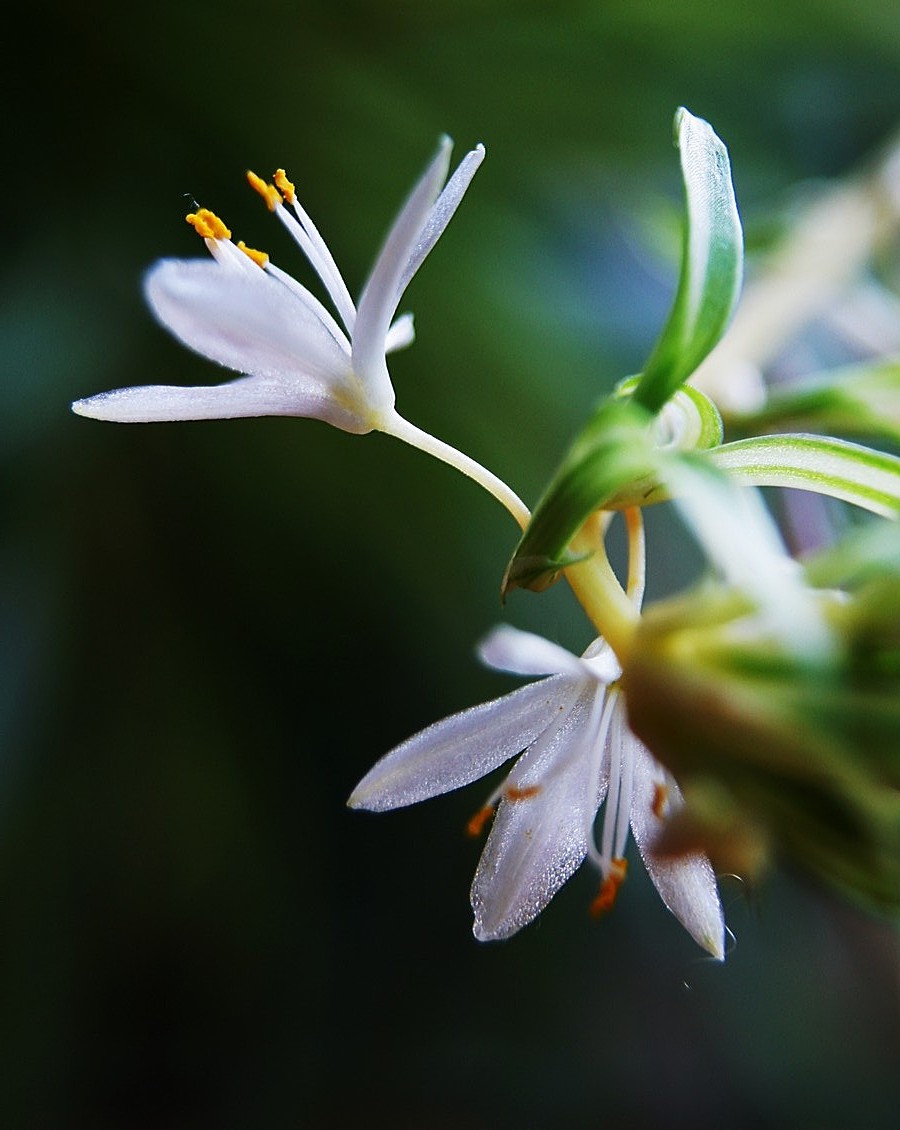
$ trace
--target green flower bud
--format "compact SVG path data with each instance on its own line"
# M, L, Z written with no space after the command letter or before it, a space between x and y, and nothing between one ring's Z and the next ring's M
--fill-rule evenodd
M721 869L759 871L771 848L783 858L881 913L900 913L900 575L883 574L851 594L822 592L823 610L837 645L821 657L787 654L780 643L761 631L761 621L745 599L723 589L703 588L653 608L642 618L623 677L630 727L678 777L688 803L682 817L671 825L663 849L676 852L702 846Z

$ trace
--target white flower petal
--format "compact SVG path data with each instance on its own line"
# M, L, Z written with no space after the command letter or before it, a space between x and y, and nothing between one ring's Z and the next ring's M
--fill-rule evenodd
M347 357L323 322L297 296L261 269L248 273L224 269L215 262L166 260L152 268L145 279L145 294L158 319L187 346L204 356L238 372L269 378L314 377L324 384L353 394L357 389Z
M510 774L471 888L475 936L482 941L507 938L532 921L580 866L587 852L587 836L602 795L594 778L596 764L585 744L591 739L586 730L596 695L603 690L592 688L581 693L559 728L543 736L517 763Z
M466 785L490 772L531 744L557 717L571 693L570 685L562 679L548 679L521 688L503 697L461 712L432 725L407 740L384 756L358 784L348 801L350 807L381 811L406 806Z
M519 675L538 676L553 674L563 674L576 679L591 679L596 678L593 668L570 652L538 635L505 625L501 625L494 629L479 646L478 652L483 662L496 669Z
M586 664L594 678L603 683L608 685L619 679L622 673L621 667L615 653L610 646L602 637L598 637L586 648L581 657L582 662Z
M389 353L397 351L411 345L415 338L414 322L412 313L405 313L396 319L388 331L385 341L385 352Z
M684 803L676 782L655 759L637 738L629 734L625 739L634 742L634 787L631 810L631 826L633 835L646 868L663 902L699 945L720 961L724 958L724 919L713 868L705 855L698 853L680 857L662 857L654 854L653 847L663 826L663 820L658 814L663 797L670 813Z
M433 206L416 245L411 254L401 277L399 285L401 295L451 220L485 155L484 145L480 144L468 153L449 180Z
M140 423L285 415L318 418L349 432L363 431L356 416L343 408L324 390L311 380L305 387L299 380L290 382L254 377L243 377L220 385L207 387L151 386L124 388L102 393L73 403L72 410L77 414L95 419L123 423Z
M366 384L371 396L379 400L382 383L388 379L384 358L384 349L387 332L400 298L399 284L403 271L420 235L446 175L451 145L450 140L444 137L436 155L406 201L388 235L359 301L353 335L353 362L355 371Z

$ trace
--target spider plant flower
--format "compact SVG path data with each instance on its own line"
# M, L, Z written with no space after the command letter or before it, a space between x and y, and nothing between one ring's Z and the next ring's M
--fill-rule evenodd
M601 888L592 908L597 913L610 909L626 873L625 848L630 828L645 865L664 903L699 944L718 960L724 957L724 922L713 870L707 858L696 851L679 857L657 855L653 848L668 819L683 803L677 784L629 729L618 681L621 671L609 646L599 638L579 658L541 637L501 626L482 643L481 657L489 666L521 676L548 676L491 702L460 712L423 730L386 754L361 781L348 801L351 807L380 811L406 806L469 784L521 753L505 780L469 824L475 836L493 815L493 823L470 891L478 940L507 938L532 921L588 857L601 872ZM605 799L606 807L598 844L594 835L595 818Z
M188 347L215 362L247 376L213 387L148 386L115 390L74 402L73 409L79 414L118 423L279 415L316 417L352 433L390 429L395 399L385 355L413 342L412 316L393 318L404 290L450 221L485 153L481 145L468 154L445 186L451 143L446 137L397 217L356 307L325 242L300 203L283 169L277 172L271 185L249 172L248 179L296 241L326 289L337 319L311 292L259 253L231 240L231 232L213 213L201 208L186 218L204 239L213 260L162 260L147 273L145 296L158 320Z
M447 181L451 143L446 136L397 216L356 306L324 240L301 204L283 169L277 171L271 184L248 172L249 182L296 241L326 290L335 315L309 290L270 261L268 255L231 240L231 232L215 214L202 208L186 217L204 240L213 260L163 260L150 269L144 282L147 300L158 321L192 350L242 376L219 385L194 387L156 385L115 389L72 403L77 415L124 423L272 416L315 417L350 433L386 432L457 468L497 498L523 527L530 513L515 493L500 479L466 455L409 422L395 410L395 396L387 365L387 354L410 344L414 337L412 315L394 316L407 286L447 226L485 155L481 144L467 154Z

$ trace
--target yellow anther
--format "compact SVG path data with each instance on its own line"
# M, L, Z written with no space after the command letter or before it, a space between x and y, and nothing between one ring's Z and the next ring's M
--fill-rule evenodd
M232 233L214 213L207 209L200 209L195 213L188 214L185 219L201 237L215 240L230 239Z
M250 248L242 240L237 242L236 246L260 267L264 269L268 263L269 257L267 253Z
M284 169L278 168L274 175L274 182L279 191L282 195L286 203L292 204L296 197L294 185L287 177Z
M615 902L618 891L625 879L627 871L627 862L624 858L618 857L611 860L609 873L604 879L598 894L591 904L590 913L595 917L604 914L612 908Z
M248 182L253 189L260 194L265 201L270 211L274 211L277 206L282 203L281 197L274 185L268 183L251 171L248 170L247 175Z

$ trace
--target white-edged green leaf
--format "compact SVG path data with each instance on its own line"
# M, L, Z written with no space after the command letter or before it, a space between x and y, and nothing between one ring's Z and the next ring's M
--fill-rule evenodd
M900 357L889 357L806 377L773 390L764 405L756 412L735 416L734 421L741 431L759 433L773 428L883 437L896 442L900 441Z
M880 515L890 517L900 516L900 459L860 445L837 439L805 434L781 434L734 441L708 452L706 457L740 483L761 486L791 487L823 494L846 501Z
M686 214L679 285L669 318L649 359L634 395L636 402L656 413L680 385L688 378L720 339L738 298L743 274L743 235L734 195L727 149L708 123L681 107L675 115L675 142L679 149L685 193Z

